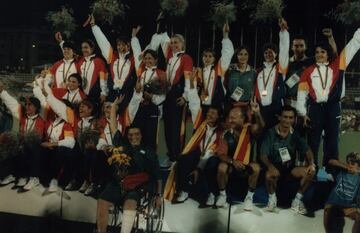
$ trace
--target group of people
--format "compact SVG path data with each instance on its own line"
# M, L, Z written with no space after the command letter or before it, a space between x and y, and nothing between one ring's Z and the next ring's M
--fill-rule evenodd
M201 179L206 185L202 192L205 206L226 206L227 200L226 188L230 177L234 176L247 179L248 191L244 201L244 209L251 211L253 207L253 198L260 174L264 174L268 198L267 211L275 211L277 206L276 190L279 179L290 176L300 180L300 187L290 207L299 214L306 214L306 209L302 201L303 195L312 182L318 167L318 152L322 136L324 140L323 153L323 164L338 182L337 174L341 175L340 179L350 185L338 184L326 208L326 214L333 207L346 207L345 214L355 219L354 232L359 229L359 217L354 200L358 197L360 156L357 152L347 157L348 164L339 161L339 131L341 112L340 101L344 94L344 71L360 47L360 29L338 55L331 29L323 29L327 42L316 44L314 57L307 57L305 53L307 48L306 39L302 36L295 36L290 40L287 23L284 19L279 20L279 46L270 42L263 46L264 64L256 70L248 63L251 52L246 46L241 46L235 51L229 36L230 25L224 24L220 59L212 48L202 52L202 66L194 68L192 58L186 52L186 43L183 35L175 34L170 37L161 29L160 20L156 32L145 49L141 48L137 35L141 28L137 27L132 30L131 38L123 37L116 39L114 48L96 23L94 17L90 15L89 24L102 55L94 54L96 44L91 40L84 40L81 44L82 55L76 54L74 43L63 41L60 32L55 36L63 52L63 58L37 76L32 84L34 96L27 97L23 105L7 92L0 82L0 97L15 119L19 119L19 134L41 138L39 145L26 145L23 154L10 159L6 176L1 181L2 186L13 182L20 192L26 192L39 185L41 176L48 185L47 193L57 192L59 183L66 190L78 190L86 195L98 194L97 224L99 233L106 232L108 210L112 204L122 202L124 207L123 233L130 232L140 194L136 188L125 193L120 182L112 176L110 166L117 163L115 176L121 180L130 175L148 173L151 179L138 176L141 181L155 180L156 197L163 197L175 203L185 202L193 186ZM163 119L168 158L173 163L163 192L157 154L159 119ZM189 142L185 143L185 126L189 114L194 130ZM166 69L162 70L158 66L159 47L166 60ZM352 196L344 189L353 189ZM292 49L293 57L288 56Z

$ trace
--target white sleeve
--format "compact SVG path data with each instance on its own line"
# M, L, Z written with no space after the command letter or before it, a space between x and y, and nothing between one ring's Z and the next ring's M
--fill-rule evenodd
M63 45L65 41L64 40L60 42L59 45L62 51L63 52L64 52Z
M163 53L165 57L165 59L167 59L167 55L169 47L170 39L170 38L167 33L168 32L165 32L161 34L161 46Z
M222 46L220 62L221 67L223 72L225 73L225 72L228 68L231 62L232 57L234 53L234 49L232 41L228 38L223 38L222 42Z
M138 93L134 90L133 96L132 97L130 101L128 106L129 116L130 122L133 122L134 119L138 110L140 104L143 98L143 94L142 92Z
M155 51L157 51L161 44L162 40L162 35L160 34L155 33L152 37L150 43L146 48L147 49L151 49Z
M105 58L108 63L110 63L109 58L110 58L112 54L111 54L113 50L110 43L104 34L101 30L97 25L95 25L91 27L93 34L100 49L104 58Z
M18 119L20 119L20 111L19 111L21 106L20 105L17 100L13 97L5 90L4 90L0 93L0 97L2 101L10 111L12 116Z
M152 99L153 104L158 105L160 105L163 101L164 103L164 101L166 97L165 95L154 95L153 94Z
M141 64L140 56L141 54L141 47L139 41L137 37L132 37L131 40L131 46L133 53L135 63L135 67L137 71L138 70Z
M280 74L281 72L284 76L286 75L289 61L289 55L290 43L290 39L289 32L286 30L284 30L279 32L279 56Z
M43 94L41 90L40 86L35 85L33 89L33 93L36 98L40 101L42 107L45 108L47 104L46 98Z
M96 145L97 150L102 150L103 147L108 145L108 144L105 139L104 139L100 137L98 142L97 147Z
M194 89L189 89L188 93L189 101L189 111L190 109L193 124L194 124L200 111L201 106L200 99L198 95L197 90L196 88L192 88Z
M45 89L48 95L46 98L46 100L50 107L55 113L57 115L62 119L71 124L73 124L72 120L70 118L69 120L68 111L70 108L66 106L66 104L61 101L54 96L50 88L49 87L45 87Z
M107 78L105 79L100 79L100 86L101 92L100 94L104 96L108 96L109 91L107 83ZM107 75L106 73L105 75Z
M73 149L75 145L75 141L74 137L66 137L62 140L59 140L58 142L58 146L66 147L70 149Z
M341 55L343 56L341 57L345 57L346 61L346 67L348 66L355 55L360 48L360 27L354 34L352 39L348 42ZM346 54L343 55L343 52L344 53Z
M308 91L304 90L298 90L297 96L296 109L299 115L299 116L303 116L307 115L307 111L306 104L308 96Z

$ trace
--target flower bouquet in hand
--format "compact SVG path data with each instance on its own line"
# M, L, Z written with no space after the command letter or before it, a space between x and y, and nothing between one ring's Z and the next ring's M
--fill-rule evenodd
M75 20L73 16L73 10L64 6L63 5L60 11L51 11L47 14L46 19L46 20L52 24L52 27L55 32L61 32L69 38L76 29L76 25Z

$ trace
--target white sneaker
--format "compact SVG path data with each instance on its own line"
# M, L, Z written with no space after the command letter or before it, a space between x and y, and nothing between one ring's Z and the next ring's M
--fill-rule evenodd
M226 194L223 194L221 192L217 199L216 204L216 206L221 207L222 207L226 208L228 204L227 203L227 198Z
M88 187L84 193L85 196L86 194L86 196L90 195L94 192L95 186L94 182L93 184L92 182Z
M39 178L37 177L30 177L30 178L27 184L23 187L25 191L26 190L27 191L32 189L40 184Z
M181 191L176 200L176 201L180 203L184 202L188 199L188 195L189 196L187 192Z
M244 201L244 210L248 211L252 211L253 209L253 198L250 196L246 196L246 197Z
M16 180L14 176L13 175L9 175L3 179L0 184L1 185L7 185L14 182Z
M303 215L307 213L307 211L303 202L300 200L296 198L294 198L291 205L291 209L296 212L296 213L301 214Z
M271 212L275 212L275 211L277 207L277 199L276 197L272 198L269 197L268 203L266 209L267 211Z
M88 181L84 181L79 190L79 192L83 193L88 189L89 185Z
M25 178L19 178L15 186L20 187L22 187L26 185L27 181L27 179Z
M210 193L207 199L206 204L208 206L213 206L215 202L215 195L214 197L213 193Z
M52 179L49 185L48 191L51 192L57 192L58 188L58 181L56 179Z

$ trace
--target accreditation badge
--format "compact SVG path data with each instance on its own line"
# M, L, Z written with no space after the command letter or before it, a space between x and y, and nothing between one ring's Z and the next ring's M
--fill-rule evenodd
M283 163L287 162L291 160L290 154L287 148L285 147L281 147L283 148L279 148L279 153L281 157Z
M240 100L244 93L244 90L242 88L238 87L236 87L236 88L232 94L231 97L233 100L238 101Z
M300 80L300 78L295 72L286 82L287 86L290 88L294 87Z

